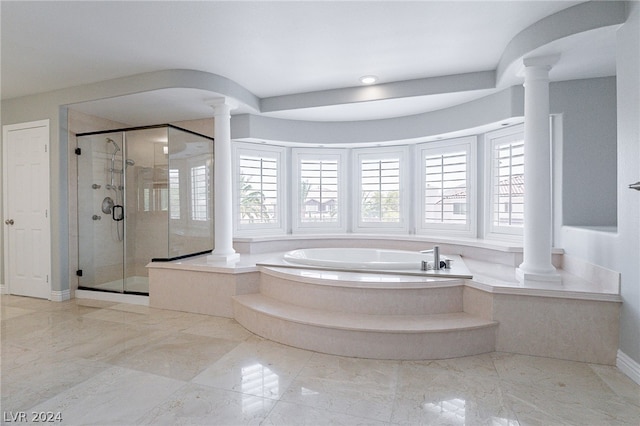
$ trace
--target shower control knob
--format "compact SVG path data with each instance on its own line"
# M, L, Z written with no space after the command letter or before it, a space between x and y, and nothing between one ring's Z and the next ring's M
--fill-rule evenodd
M5 219L5 224L9 225L13 225L14 224L14 220L12 219L7 219L6 221Z
M92 217L92 218L94 221L97 220L101 220L101 216L97 215L94 214Z

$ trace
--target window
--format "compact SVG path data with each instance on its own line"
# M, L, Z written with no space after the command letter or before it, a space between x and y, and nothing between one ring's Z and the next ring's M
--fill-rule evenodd
M468 136L413 145L358 148L289 148L250 143L233 143L235 231L238 236L262 235L269 233L335 232L440 234L474 238L478 235L478 217L482 218L482 238L505 238L511 235L521 235L524 217L524 154L523 125L518 125L485 134L481 145L486 152L482 160L477 157L478 137ZM478 189L478 180L484 184Z
M237 175L236 182L235 199L237 215L237 230L264 229L270 229L283 232L283 198L282 194L283 174L281 169L284 152L283 148L263 147L252 148L246 144L240 144L234 157L236 164Z
M387 229L397 231L407 230L404 201L402 186L405 182L403 169L405 165L406 148L395 149L371 149L355 150L355 169L358 174L357 204L356 208L358 220L355 229L360 230L377 231Z
M475 231L475 188L473 176L475 172L475 165L476 140L474 136L465 138L424 144L419 146L420 153L419 182L420 195L417 199L422 201L420 208L420 216L419 232L429 232L441 230L452 231L472 235Z
M488 163L491 171L489 192L490 196L489 217L489 232L497 234L510 234L521 235L524 219L524 138L522 125L487 134L489 153L490 157Z
M205 221L209 219L208 214L209 210L208 206L209 192L209 178L205 164L200 166L191 167L191 219L195 221Z
M293 191L295 225L293 230L324 230L329 229L340 231L346 231L344 193L345 174L344 165L344 150L329 150L293 149L292 153L293 157L294 176L293 183L296 187Z

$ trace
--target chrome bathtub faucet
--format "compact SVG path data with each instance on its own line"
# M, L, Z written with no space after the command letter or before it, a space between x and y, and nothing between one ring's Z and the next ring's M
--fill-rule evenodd
M429 250L420 251L420 253L433 253L434 262L433 269L436 270L440 270L440 256L439 247L440 246L436 245L432 247L434 248ZM423 266L424 268L424 264L423 262Z

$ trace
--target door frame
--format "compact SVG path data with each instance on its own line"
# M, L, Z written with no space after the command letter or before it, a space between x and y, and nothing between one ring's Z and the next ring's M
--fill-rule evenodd
M2 221L3 231L2 235L3 243L3 272L4 284L0 284L0 293L5 294L10 294L9 245L9 232L3 221L8 218L9 212L9 190L8 173L9 160L8 156L9 148L8 144L9 140L8 136L9 132L14 131L24 130L37 127L45 127L47 135L47 146L49 161L45 162L46 171L42 174L47 177L46 183L46 209L48 217L45 233L48 239L44 243L47 255L45 260L47 263L46 270L49 287L49 292L48 299L51 300L52 277L51 240L51 221L50 176L50 156L51 150L50 123L49 119L6 125L2 126L2 192L3 214Z

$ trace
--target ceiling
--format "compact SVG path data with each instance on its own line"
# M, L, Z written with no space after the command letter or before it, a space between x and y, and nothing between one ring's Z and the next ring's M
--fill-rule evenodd
M392 84L429 78L495 70L510 41L520 32L544 18L582 2L568 1L227 1L60 2L1 1L1 56L2 98L7 99L82 85L148 72L176 69L204 71L230 79L261 99L266 99L359 87L359 77L372 74L379 77L378 84ZM492 93L502 87L478 89L416 96L411 94L382 100L355 102L335 101L325 105L260 112L240 108L233 113L249 112L298 120L369 120L416 114L460 104ZM194 89L168 89L73 105L78 110L131 125L141 125L211 116L211 109L205 103L213 93ZM550 76L555 80L615 75L615 31L592 32L557 43L552 49L563 51L563 63ZM520 81L515 73L506 80L510 84Z

